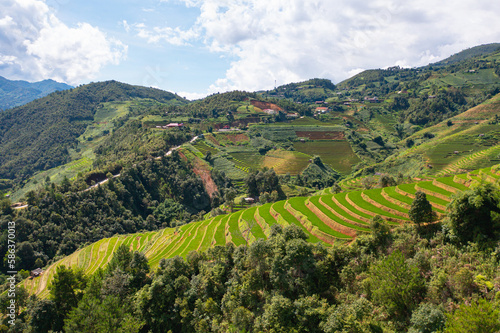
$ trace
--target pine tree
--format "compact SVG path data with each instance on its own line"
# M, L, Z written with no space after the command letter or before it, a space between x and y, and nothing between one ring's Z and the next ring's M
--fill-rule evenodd
M415 198L410 208L409 213L410 220L418 225L428 222L432 222L435 216L432 210L432 207L429 201L428 201L425 193L420 191L416 191Z

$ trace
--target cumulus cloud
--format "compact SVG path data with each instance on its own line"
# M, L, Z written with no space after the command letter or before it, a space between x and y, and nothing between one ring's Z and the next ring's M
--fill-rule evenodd
M191 39L201 39L211 51L233 56L234 60L224 76L212 85L209 92L236 89L257 90L271 88L276 80L280 84L316 77L324 77L338 82L363 69L386 67L395 65L408 66L420 66L436 61L468 47L484 43L500 41L500 21L496 18L500 8L500 2L487 0L472 1L392 0L377 0L369 2L358 0L181 0L188 7L199 7L200 14L194 26L187 32L168 27L151 29L141 32L141 36L151 41L162 40L173 43L186 43Z
M45 2L37 0L4 0L0 5L0 73L10 78L18 78L30 80L50 79L76 84L84 80L93 78L100 70L104 66L108 64L117 64L126 56L127 46L117 40L108 37L97 28L85 23L79 23L74 27L69 27L60 21L51 11Z

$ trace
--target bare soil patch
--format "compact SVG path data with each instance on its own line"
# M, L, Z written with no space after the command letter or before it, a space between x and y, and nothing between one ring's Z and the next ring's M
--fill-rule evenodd
M217 186L213 180L210 175L210 171L208 167L208 166L198 159L196 159L194 164L193 171L194 173L200 177L204 185L205 189L211 198L213 197L214 193L218 190Z
M263 110L268 109L270 109L278 111L283 111L283 109L277 105L272 103L267 102L263 102L255 100L252 100L250 103L255 107L256 107Z

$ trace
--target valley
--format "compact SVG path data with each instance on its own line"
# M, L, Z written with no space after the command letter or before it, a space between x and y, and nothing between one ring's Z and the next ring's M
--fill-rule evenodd
M111 313L122 332L166 331L269 332L305 331L311 321L317 332L333 332L356 326L356 332L417 332L417 321L430 318L426 310L437 312L435 326L443 330L445 321L469 303L497 307L500 213L500 49L490 44L463 51L443 61L416 68L393 67L367 70L337 84L318 78L279 86L267 91L217 93L192 102L170 92L112 81L93 83L54 93L0 113L0 251L2 271L7 271L9 223L16 224L16 279L23 325L35 332L37 327L71 331L96 307L101 317ZM54 320L35 322L42 312L53 316ZM0 274L3 292L8 284L5 274ZM29 274L38 268L44 272L35 278ZM404 289L397 283L401 278L410 289ZM7 301L4 291L0 303ZM67 306L65 298L75 301ZM94 319L100 324L108 320Z

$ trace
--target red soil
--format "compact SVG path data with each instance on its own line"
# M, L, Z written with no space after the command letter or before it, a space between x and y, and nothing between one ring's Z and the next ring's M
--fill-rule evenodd
M213 180L210 175L210 171L207 165L202 162L201 160L197 159L196 159L194 164L193 171L194 173L200 177L204 185L205 189L211 198L213 197L214 193L218 190L217 186Z
M250 103L254 106L258 108L263 110L268 109L270 109L278 111L282 111L284 110L275 104L267 102L263 102L255 100L252 100Z

